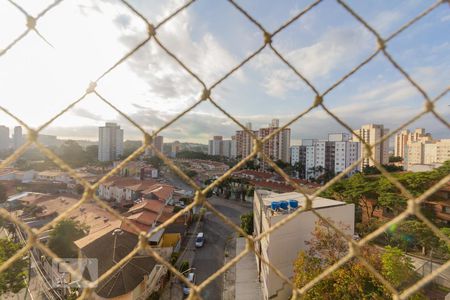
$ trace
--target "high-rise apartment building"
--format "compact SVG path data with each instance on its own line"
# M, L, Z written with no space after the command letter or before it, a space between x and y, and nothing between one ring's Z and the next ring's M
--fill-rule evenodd
M179 141L174 141L173 143L172 141L171 148L170 157L174 158L181 149L181 145Z
M371 160L369 157L366 157L366 151L365 146L361 143L360 157L363 157L362 161L360 165L361 170L365 167L374 165L372 159L382 164L387 164L389 159L389 139L388 139L376 145L372 150ZM356 129L353 131L361 137L362 141L368 144L373 145L381 140L381 138L389 133L389 129L383 127L383 125L375 124L370 124L366 125L363 125L360 129ZM357 142L361 142L355 134L353 137L353 141Z
M421 140L425 141L433 139L432 138L430 133L426 133L424 128L417 128L414 132L410 132L409 128L404 130L395 135L394 156L405 158L406 154L406 148L408 143L416 142L417 141Z
M235 158L236 156L236 143L235 139L232 138L231 140L223 140L222 143L222 155L229 158Z
M284 162L290 162L290 150L289 152L290 144L290 137L291 133L290 128L284 128L279 132L262 145L262 152L274 161L280 160ZM258 137L262 139L268 136L274 132L279 129L279 120L274 118L267 128L260 128L258 131Z
M442 163L450 159L450 139L433 140L430 138L422 137L417 140L413 142L408 142L406 146L406 154L404 160L404 166L409 170L415 165L431 164Z
M208 154L211 155L223 156L223 137L221 136L214 136L212 140L209 140L208 147Z
M224 156L230 158L235 158L236 156L237 149L236 142L236 137L234 136L229 140L224 140L222 136L214 136L212 140L209 140L208 147L208 154L211 155Z
M99 140L98 157L99 161L110 161L118 159L123 153L123 129L115 123L106 123L104 127L99 127Z
M299 162L302 168L298 173L300 178L316 178L326 172L330 172L336 174L343 171L356 161L359 157L359 143L350 141L350 135L346 133L339 133L337 134L329 134L328 140L322 140L306 139L302 140L301 145L291 147L291 157L295 158L290 160L293 166L297 162ZM350 173L350 174L359 169L357 166Z
M235 135L236 147L236 156L243 158L247 157L252 152L253 148L253 141L252 137L250 133L244 130L238 130ZM246 127L246 128L256 136L257 135L257 131L253 131L252 128L252 124L247 122Z
M1 125L0 128L0 150L5 150L9 149L10 145L9 130L9 128L5 126Z
M152 143L153 147L157 150L162 153L163 151L164 140L163 136L157 136L153 139ZM144 155L147 156L155 156L156 154L154 150L151 148L149 147L145 149Z
M23 143L24 141L22 132L22 128L21 126L17 126L13 128L15 129L14 130L12 138L13 142L13 147L15 150L19 148Z

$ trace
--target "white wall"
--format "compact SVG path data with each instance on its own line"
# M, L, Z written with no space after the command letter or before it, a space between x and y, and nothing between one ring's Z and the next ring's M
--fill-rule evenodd
M318 218L312 212L308 211L301 214L269 235L269 243L267 251L269 261L285 275L291 279L293 275L293 264L300 250L306 249L305 241L310 240ZM316 209L323 216L332 220L337 224L341 222L350 228L345 232L352 236L354 232L354 204L348 204L340 206ZM268 290L269 296L273 294L283 286L283 282L274 272L269 269L268 276L265 280ZM275 299L288 299L290 295L290 289L287 285L281 294ZM279 215L271 218L271 226L284 219L287 215Z

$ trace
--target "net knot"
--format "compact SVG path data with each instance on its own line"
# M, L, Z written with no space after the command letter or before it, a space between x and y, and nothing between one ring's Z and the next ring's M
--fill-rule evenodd
M38 132L32 129L29 129L28 132L28 140L32 142L35 142L36 141L38 136Z
M202 101L206 101L210 96L210 90L208 89L204 89L202 93L201 98Z
M430 101L426 101L425 106L426 111L429 112L433 110L434 108L434 103Z
M270 33L266 32L264 32L264 43L267 44L271 44L272 42L272 35Z
M316 107L322 104L323 102L323 97L319 95L318 94L315 98L313 106Z
M154 25L152 24L148 24L147 29L147 31L149 35L150 36L152 37L156 35L156 31Z
M144 135L144 144L147 146L151 145L152 143L153 138L152 137L150 134L146 133Z
M96 86L97 88L97 83L95 82L90 82L87 89L86 88L86 93L91 93L95 92Z
M35 28L36 24L36 20L35 18L31 16L27 16L26 21L26 25L29 30L30 28L30 30Z
M377 40L378 48L383 51L386 49L386 45L385 41L381 38L377 38Z

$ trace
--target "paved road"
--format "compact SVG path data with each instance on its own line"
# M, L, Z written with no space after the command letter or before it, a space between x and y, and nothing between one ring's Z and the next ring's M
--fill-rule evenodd
M197 284L201 283L218 269L223 266L225 245L229 239L235 236L232 228L226 224L218 217L210 212L205 218L203 229L206 237L206 242L204 246L196 251L193 266L196 270L197 278ZM248 204L244 206L234 200L227 200L215 197L209 199L215 208L232 220L236 224L240 225L240 215L249 212L251 209ZM202 293L203 299L222 299L223 280L223 276L219 276L204 289Z
M167 170L164 173L164 175L162 177L168 181L171 184L175 186L184 190L193 192L194 190L192 187L176 175L173 171Z

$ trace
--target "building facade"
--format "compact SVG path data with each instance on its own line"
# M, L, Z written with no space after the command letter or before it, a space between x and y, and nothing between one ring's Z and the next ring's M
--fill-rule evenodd
M9 129L8 127L1 125L0 128L0 150L6 150L10 148L10 144Z
M299 162L302 169L299 173L299 178L309 179L316 178L327 172L333 174L337 174L343 171L354 163L359 157L360 148L358 142L354 142L350 140L350 135L345 133L334 133L329 135L328 140L318 140L308 139L302 140L301 145L291 147L291 154L294 159L291 159L291 164L294 165ZM356 171L360 168L357 166L351 170L350 175Z
M404 165L408 171L414 168L414 166L421 165L434 165L442 163L450 159L450 139L432 140L431 137L423 137L413 142L408 142L406 146L406 154L404 160Z
M274 161L280 160L289 163L290 161L290 140L291 132L290 128L284 128L267 141L262 145L262 152ZM258 138L262 139L272 134L277 130L279 130L279 120L274 118L267 128L260 128L258 131ZM265 162L262 163L265 164Z
M430 133L426 133L424 128L417 128L412 132L408 129L403 130L399 133L395 135L394 156L405 158L407 154L407 147L408 143L411 143L422 140L422 141L431 140L432 138L431 134Z
M212 140L209 140L208 147L208 155L223 156L223 137L221 136L214 136Z
M253 139L250 133L244 130L238 130L235 135L234 138L236 142L236 156L243 158L247 157L252 152L253 148ZM246 128L256 136L257 132L253 130L252 129L252 124L247 122L246 127Z
M358 142L362 141L370 145L373 145L381 140L381 138L389 133L389 129L385 128L384 129L384 125L378 124L367 124L369 125L364 125L359 129L355 129L354 132L358 134L361 138L361 140L355 134L353 137L353 141ZM373 166L374 164L373 159L381 164L387 164L389 161L389 139L388 139L376 145L372 150L371 160L369 157L366 157L366 151L364 146L361 142L361 146L360 156L362 159L360 166L361 170L368 166Z
M262 257L290 279L294 276L293 269L294 262L298 256L299 251L303 250L307 250L308 246L307 242L311 240L313 232L317 224L318 219L316 215L310 211L305 211L300 218L295 218L255 243L255 251ZM254 235L258 236L262 233L268 230L273 226L284 219L297 209L305 206L305 199L302 194L295 192L281 194L260 190L256 190L254 196L253 206L254 222ZM313 206L321 215L342 227L345 232L351 236L354 234L354 204L347 204L343 202L325 198L318 197L313 201ZM290 287L256 255L258 277L261 283L263 299L290 299L292 291ZM272 209L272 202L288 201L293 200L298 204L298 208L293 207L289 204L288 209Z
M24 142L23 137L22 128L21 126L17 126L13 128L15 129L14 130L12 138L13 142L13 147L15 150L19 148L23 143Z
M112 161L118 159L123 153L123 129L115 123L106 123L104 127L99 127L99 140L98 157L99 161Z

